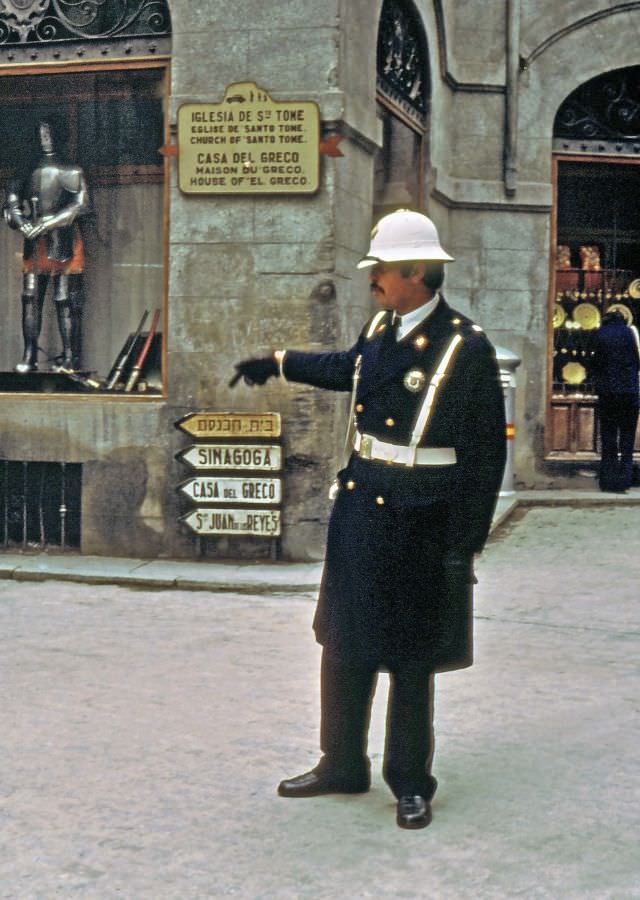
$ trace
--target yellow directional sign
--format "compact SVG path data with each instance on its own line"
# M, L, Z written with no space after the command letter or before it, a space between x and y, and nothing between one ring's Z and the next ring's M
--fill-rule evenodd
M267 537L272 538L280 536L281 532L280 510L237 508L198 508L181 517L182 521L198 535L233 535Z
M310 101L274 101L266 91L253 81L230 84L221 103L186 103L178 109L178 181L181 192L195 194L237 194L314 193L319 187L320 124L318 104Z
M281 418L279 413L240 413L203 411L188 414L175 423L179 429L199 439L210 439L223 438L227 439L266 438L278 438L281 434Z

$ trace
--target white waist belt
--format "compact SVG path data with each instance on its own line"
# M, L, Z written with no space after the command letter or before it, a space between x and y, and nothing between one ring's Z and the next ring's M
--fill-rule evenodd
M418 448L416 452L409 446L392 444L382 441L371 435L356 432L354 440L354 449L360 458L371 460L376 460L408 466L430 466L451 465L455 464L457 460L455 448Z

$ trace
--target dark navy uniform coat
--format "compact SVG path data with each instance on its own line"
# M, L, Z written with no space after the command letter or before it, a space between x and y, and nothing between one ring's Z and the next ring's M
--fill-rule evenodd
M463 337L437 395L430 420L419 447L455 448L458 461L453 465L407 467L353 456L339 475L340 489L330 518L325 566L314 626L317 640L329 650L354 658L372 660L381 665L412 659L433 660L434 671L471 665L471 579L467 574L462 592L452 590L446 562L453 553L471 555L481 550L487 538L506 458L504 402L494 350L483 332L466 317L450 308L442 297L433 313L398 343L393 332L389 312L368 338L366 326L355 345L345 352L314 353L287 351L283 374L289 380L338 391L351 391L356 357L363 357L355 404L358 430L390 443L407 445L430 379L456 332ZM424 373L424 386L418 391L407 388L404 377L410 372Z

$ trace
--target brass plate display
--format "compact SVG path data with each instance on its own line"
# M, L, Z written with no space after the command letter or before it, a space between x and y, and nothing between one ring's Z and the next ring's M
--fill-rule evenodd
M558 302L554 303L553 322L553 327L557 328L561 327L567 318L567 314L563 307Z
M596 328L600 325L600 314L597 307L590 303L580 303L573 309L573 320L579 324L582 329L589 330Z
M627 290L631 298L636 299L640 299L640 277L632 281L629 285Z
M564 381L569 384L579 385L586 379L586 370L584 366L577 362L570 362L562 367L562 376Z
M619 312L624 318L627 325L633 325L633 314L630 308L625 304L619 303L615 303L608 306L607 312Z

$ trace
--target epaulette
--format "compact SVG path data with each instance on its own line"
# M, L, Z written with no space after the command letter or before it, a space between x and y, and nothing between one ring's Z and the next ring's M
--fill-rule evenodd
M451 320L451 324L458 328L468 329L478 333L484 333L484 329L482 327L466 317L456 315Z

